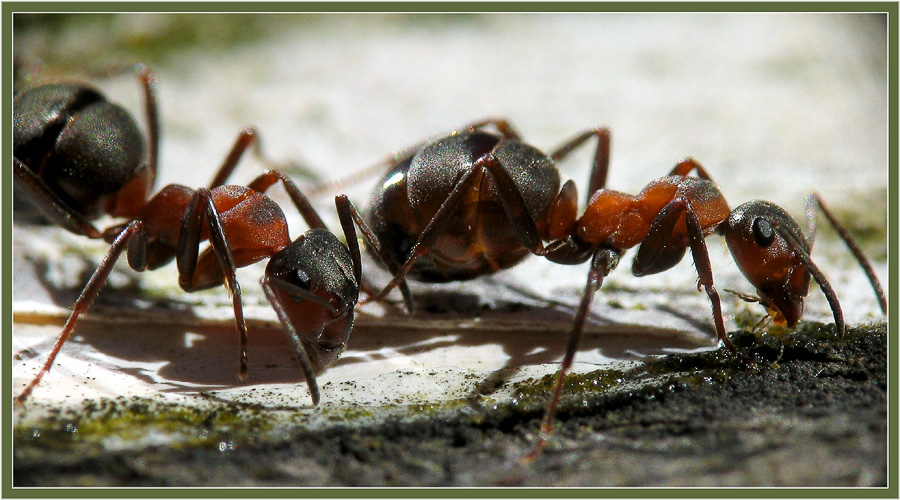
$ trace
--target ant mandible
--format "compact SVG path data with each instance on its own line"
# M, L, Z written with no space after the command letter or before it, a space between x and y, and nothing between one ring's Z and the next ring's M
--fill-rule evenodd
M593 296L627 249L640 245L631 270L637 276L660 273L680 262L690 247L699 278L697 289L704 288L710 300L717 337L730 351L735 349L726 334L718 292L715 288L705 238L714 233L722 234L740 270L757 291L758 296L743 295L743 299L761 302L774 322L795 326L801 316L811 277L818 282L832 310L838 335L843 337L844 323L839 301L830 284L809 255L813 243L815 216L810 209L810 234L806 238L795 221L781 208L766 201L751 201L732 210L701 164L688 157L677 164L668 176L652 181L636 196L605 189L610 151L610 130L601 127L582 132L548 155L525 143L507 120L488 119L399 153L377 185L366 221L354 206L351 212L372 254L394 277L378 294L365 301L382 299L394 288L399 286L408 310L414 305L405 278L434 282L465 280L511 267L531 253L561 264L590 263L587 281L557 377L555 389L541 426L541 439L532 456L541 450L551 430L565 375L572 365ZM598 139L589 181L587 205L582 215L577 217L577 191L573 181L562 182L555 164L593 137ZM809 201L823 212L869 276L883 312L887 303L880 285L865 256L818 197L812 196ZM482 130L492 124L498 133Z
M84 288L41 370L16 399L23 404L50 368L81 314L85 313L101 289L119 256L126 250L129 264L136 271L153 270L176 259L180 287L190 293L224 284L232 297L235 322L240 338L239 378L246 379L248 334L235 270L270 257L261 285L288 336L303 371L314 405L320 399L315 374L337 360L351 334L361 278L360 252L346 197L338 196L335 200L347 246L328 230L303 193L286 175L270 169L245 186L224 185L246 150L259 141L254 129L243 129L208 188L192 189L172 183L150 198L157 167L159 131L154 79L148 68L141 66L138 71L144 92L148 125L149 153L134 118L91 87L65 83L45 84L25 91L14 99L14 158L16 194L30 200L48 219L71 232L111 243L110 249ZM287 223L281 208L264 192L280 180L294 204L311 229L292 242L289 237ZM130 219L100 232L91 221L103 214ZM209 239L211 246L199 255L200 243Z

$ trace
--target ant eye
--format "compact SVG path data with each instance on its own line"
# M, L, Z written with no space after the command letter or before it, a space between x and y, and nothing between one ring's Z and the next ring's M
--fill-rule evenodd
M752 225L752 230L755 241L759 246L764 248L769 246L774 239L775 235L774 229L770 222L764 218L760 217L755 219Z
M296 269L292 272L291 281L292 283L306 289L309 289L310 282L310 278L308 274L301 269Z
M294 285L305 290L309 290L310 286L310 278L302 269L295 269L290 274L290 282ZM306 300L305 298L297 294L291 293L291 299L295 302L302 302Z

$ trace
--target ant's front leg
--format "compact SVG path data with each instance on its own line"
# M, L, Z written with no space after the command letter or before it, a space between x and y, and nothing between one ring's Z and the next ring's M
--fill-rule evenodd
M342 196L343 201L338 203L338 213L342 220L347 217L358 226L368 247L384 267L394 276L400 275L400 265L386 250L370 227L366 222L356 207L346 196ZM401 279L397 286L400 290L407 312L413 312L414 304L406 279ZM360 279L360 287L370 296L366 299L361 300L360 304L376 301L380 291L374 287L363 278Z
M690 201L686 198L676 198L667 204L659 213L652 223L633 261L633 275L642 276L661 272L672 267L682 259L687 249L683 244L678 244L675 240L674 233L676 224L683 215L686 225L687 237L699 278L698 289L702 286L705 290L712 305L714 322L718 338L725 344L728 349L734 352L735 348L726 334L719 296L714 284L712 271L702 226Z
M176 256L176 261L179 273L179 284L186 291L190 292L202 288L193 285L198 259L199 245L202 232L202 222L204 218L208 226L210 243L224 276L224 284L232 297L236 327L239 333L241 349L239 365L239 376L242 381L247 380L248 368L247 354L248 334L242 308L241 289L236 277L236 265L222 225L221 220L210 191L201 187L191 197L183 218Z

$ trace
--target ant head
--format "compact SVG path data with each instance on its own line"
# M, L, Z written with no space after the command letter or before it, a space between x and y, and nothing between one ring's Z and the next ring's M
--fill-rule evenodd
M359 279L354 270L354 262L348 249L331 233L324 229L311 229L269 260L266 270L263 287L268 287L267 296L295 344L300 342L315 371L323 369L335 362L345 348L351 334L354 317L354 308L358 300L359 288Z
M800 250L808 253L809 249L799 226L783 209L771 203L763 201L754 201L743 204L732 211L724 228L725 239L736 263L746 278L756 287L760 300L776 323L787 323L790 327L796 324L803 312L803 301L808 293L810 274L802 262L795 245L801 245ZM794 244L782 236L781 232L788 232L793 236Z

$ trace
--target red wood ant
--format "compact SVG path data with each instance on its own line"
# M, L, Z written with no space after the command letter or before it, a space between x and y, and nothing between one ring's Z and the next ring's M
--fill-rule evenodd
M794 326L801 316L811 277L818 282L832 310L838 335L843 336L844 322L840 304L832 287L809 255L815 231L805 238L797 223L782 209L766 201L751 201L732 210L701 164L688 157L677 164L668 176L652 181L636 196L605 189L610 149L610 131L600 127L579 134L548 155L525 143L507 120L493 119L479 121L451 134L413 147L399 155L378 183L366 222L354 207L353 216L372 252L394 277L372 300L380 300L399 285L408 309L413 305L405 278L434 282L465 280L513 266L531 253L565 265L591 261L586 283L552 397L541 427L542 436L536 452L544 445L560 398L564 376L572 364L593 296L627 249L640 245L631 270L637 277L666 271L682 260L689 247L699 275L698 290L703 287L710 300L718 339L730 350L735 350L726 333L718 292L715 288L705 238L714 233L722 234L740 270L759 294L751 299L761 303L775 322ZM561 182L555 163L595 136L598 141L588 187L588 203L581 217L577 217L577 193L574 181ZM811 198L837 230L869 276L883 311L887 310L884 294L866 258L818 197ZM499 133L482 130L492 124Z
M17 403L23 403L50 368L81 314L86 312L124 250L130 266L137 271L153 270L176 259L180 286L188 293L224 284L231 295L240 345L239 378L246 379L248 334L235 269L269 258L261 285L295 349L315 405L320 398L314 374L333 363L342 352L351 333L361 278L360 252L346 197L338 196L336 202L347 246L328 230L305 196L286 175L270 169L245 186L223 185L247 149L258 142L254 129L243 130L208 188L191 189L180 185L167 185L150 198L157 167L158 131L154 77L143 66L139 72L145 96L149 133L149 155L137 125L127 112L90 87L71 84L46 84L27 90L14 99L15 152L14 157L16 194L30 200L49 220L74 233L111 243L109 251L84 288L43 367L17 398ZM294 204L311 229L292 242L289 237L286 219L280 207L263 193L280 180ZM91 221L103 214L130 219L100 232ZM211 246L199 255L200 243L209 239Z

